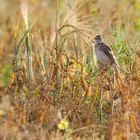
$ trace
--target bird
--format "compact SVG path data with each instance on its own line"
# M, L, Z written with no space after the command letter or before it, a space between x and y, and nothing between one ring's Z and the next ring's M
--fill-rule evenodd
M118 71L119 66L115 57L112 50L111 49L111 48L104 43L102 37L100 35L96 35L94 39L94 42L93 47L96 60L96 63L100 70L101 69L106 68L110 66L113 66L114 69Z

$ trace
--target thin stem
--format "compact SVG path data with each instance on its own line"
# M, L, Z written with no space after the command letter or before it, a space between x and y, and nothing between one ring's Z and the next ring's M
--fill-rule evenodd
M31 50L29 40L29 35L27 35L25 39L26 49L27 56L28 70L29 81L31 85L32 79L32 63L31 54Z

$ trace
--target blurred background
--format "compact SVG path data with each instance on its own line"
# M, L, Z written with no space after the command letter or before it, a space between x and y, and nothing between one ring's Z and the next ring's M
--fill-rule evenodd
M127 32L127 35L125 35L125 41L133 39L131 38L139 37L140 31L140 16L139 12L140 8L140 0L111 0L113 1L105 0L86 0L88 1L80 0L75 1L73 0L70 1L66 0L60 0L56 1L48 0L28 0L29 8L29 23L30 25L36 22L32 32L38 33L36 32L49 32L49 31L53 32L52 28L56 26L56 12L59 16L58 22L60 23L67 15L70 9L74 8L75 6L84 7L87 11L91 18L91 25L93 28L93 36L96 34L100 34L104 36L104 38L111 38L110 35L111 35L110 31L114 32L121 27L122 33ZM22 23L20 11L20 5L18 0L0 0L0 63L0 85L6 84L8 82L10 73L12 69L11 63L14 56L14 41L13 36L14 32L18 30L18 34L22 34ZM111 39L106 39L109 44L111 44ZM47 36L46 39L50 39Z

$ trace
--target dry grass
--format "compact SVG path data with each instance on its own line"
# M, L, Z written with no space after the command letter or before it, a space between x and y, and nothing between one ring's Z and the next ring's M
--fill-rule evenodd
M92 140L96 139L105 140L136 140L140 139L140 116L140 87L139 42L139 36L140 26L138 13L140 8L140 2L131 0L127 1L123 0L119 2L114 1L104 1L88 0L85 2L81 0L77 1L71 1L67 0L63 1L35 0L22 0L19 2L10 0L6 2L3 1L0 10L4 12L7 10L7 14L0 14L1 33L3 36L0 43L0 96L0 139L31 140L31 139L48 140L78 139L82 140L87 139ZM118 62L122 69L120 74L115 73L110 67L106 70L100 71L96 68L92 48L92 39L97 34L101 34L113 50Z

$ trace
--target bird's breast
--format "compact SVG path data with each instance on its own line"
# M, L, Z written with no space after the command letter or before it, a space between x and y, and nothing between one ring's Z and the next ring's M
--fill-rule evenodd
M112 63L111 62L108 56L99 48L95 47L94 50L95 56L97 60L98 61L104 65L108 65Z

